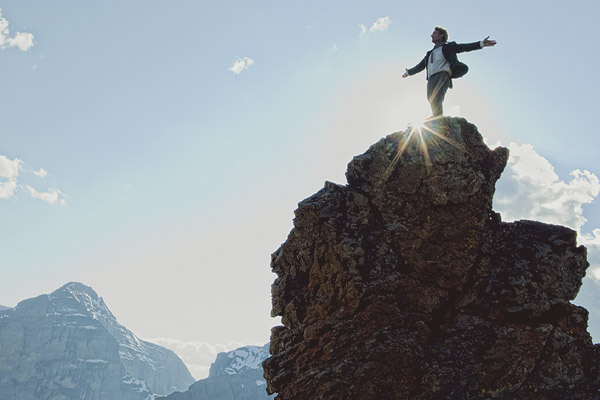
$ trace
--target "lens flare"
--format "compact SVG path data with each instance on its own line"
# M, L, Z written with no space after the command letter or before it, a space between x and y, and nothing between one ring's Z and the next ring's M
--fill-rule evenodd
M430 148L442 145L442 141L456 148L464 151L464 146L458 143L446 136L448 129L441 116L439 117L432 117L419 124L415 124L409 123L404 135L398 142L398 150L394 158L384 173L386 180L393 171L404 152L407 151L409 144L413 142L423 158L427 173L433 165L430 154Z

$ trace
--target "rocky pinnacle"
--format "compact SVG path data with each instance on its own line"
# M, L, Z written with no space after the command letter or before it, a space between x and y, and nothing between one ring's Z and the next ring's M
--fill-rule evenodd
M298 204L293 228L284 244L273 254L271 266L277 277L272 287L272 316L281 316L283 326L272 328L270 356L263 364L268 393L276 393L279 400L482 399L600 399L599 352L587 332L587 310L569 303L576 297L587 266L585 247L576 245L576 233L568 228L529 221L506 223L491 209L495 185L508 160L507 148L488 149L476 127L461 118L445 118L420 131L411 129L386 136L350 162L347 172L347 186L326 182L323 189Z

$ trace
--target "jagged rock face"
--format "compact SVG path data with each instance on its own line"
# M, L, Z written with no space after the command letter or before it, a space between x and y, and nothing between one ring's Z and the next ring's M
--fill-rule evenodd
M211 366L208 378L196 382L185 392L172 394L164 400L266 400L274 397L266 394L266 383L263 377L262 363L268 356L269 343L262 347L252 346L246 346L230 352L219 353L216 360Z
M278 400L327 399L463 399L472 398L527 399L598 399L598 351L587 332L587 310L569 303L577 294L587 265L585 248L576 246L576 233L566 228L527 221L503 224L491 208L495 184L506 164L509 152L503 148L488 150L475 126L462 119L444 118L430 130L398 132L381 140L347 166L347 187L327 182L322 190L299 204L289 238L272 256L272 269L278 276L272 287L273 316L281 316L283 325L272 329L270 357L263 363L269 393L277 393Z
M62 400L148 400L155 394L168 394L176 390L184 390L194 381L184 364L172 351L141 340L123 326L119 324L102 299L90 287L74 282L65 285L53 293L22 301L13 309L0 311L0 399L23 400L43 399Z

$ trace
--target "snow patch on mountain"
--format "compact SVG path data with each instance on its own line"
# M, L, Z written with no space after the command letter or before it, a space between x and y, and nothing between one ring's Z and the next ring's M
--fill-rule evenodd
M170 350L142 340L118 322L103 300L92 288L77 282L70 282L51 293L22 301L13 309L0 310L0 348L4 349L0 357L0 400L8 393L18 393L23 400L32 400L27 393L33 383L36 391L57 393L66 388L73 389L90 396L89 388L106 393L110 392L113 400L153 400L155 395L166 395L175 391L187 389L194 380L181 360ZM14 378L15 364L19 367L20 375Z
M234 351L228 354L228 356L232 361L231 365L224 370L230 375L234 374L238 374L240 370L247 369L258 369L264 359L264 352L260 352L261 348L253 348L251 349L246 348ZM257 350L259 351L252 351Z
M268 395L266 389L266 382L263 377L262 361L269 357L269 344L262 346L246 346L227 352L220 352L211 367L209 377L202 379L191 385L187 391L175 393L167 396L165 400L270 400L275 395Z
M261 347L259 346L247 346L225 353L219 353L215 361L210 368L209 376L238 375L250 370L257 370L262 368L262 363L269 355L269 343Z

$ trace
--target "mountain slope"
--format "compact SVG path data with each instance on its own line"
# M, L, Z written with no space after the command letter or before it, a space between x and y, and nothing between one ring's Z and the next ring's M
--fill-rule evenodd
M185 392L172 394L164 400L265 400L273 397L266 394L266 382L263 377L262 362L269 356L269 343L264 346L247 346L228 352L218 354L216 360L211 366L208 378L196 382Z
M51 293L22 301L14 308L0 311L0 399L28 400L40 399L85 400L146 400L157 394L166 394L185 388L194 381L184 364L172 351L141 340L119 323L101 298L91 288L80 283L71 282Z

